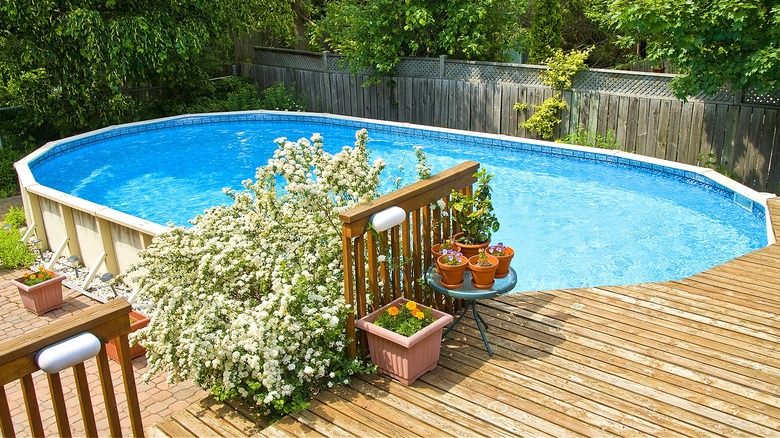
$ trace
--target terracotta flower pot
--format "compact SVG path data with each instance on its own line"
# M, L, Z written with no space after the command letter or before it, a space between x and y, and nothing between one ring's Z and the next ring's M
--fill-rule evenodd
M469 258L469 264L472 275L472 285L479 289L488 289L492 287L495 282L494 277L499 262L497 258L491 255L487 255L489 266L483 266L479 265L479 255Z
M149 317L134 311L131 311L129 315L131 322L130 327L131 333L147 326L150 321ZM119 363L118 347L117 343L118 339L110 339L106 344L106 352L108 357ZM138 357L145 355L146 351L144 347L137 343L130 347L130 356L131 360Z
M439 244L434 245L431 247L431 251L433 258L434 263L443 255L442 251L442 247L443 243L439 243ZM457 244L453 241L451 244L452 249L459 252L459 248ZM439 272L437 266L436 270L437 274Z
M438 271L441 276L440 282L445 288L452 289L456 289L463 285L463 276L468 265L468 261L464 255L459 257L461 263L458 265L449 265L444 262L444 256L442 256L437 259L437 265Z
M484 250L488 247L490 243L490 238L487 241L479 244L471 245L464 244L460 242L457 242L458 247L460 248L459 252L461 252L467 259L475 255L478 255L480 249ZM457 241L457 238L461 236L464 233L458 233L453 236L453 241Z
M24 282L24 277L18 278L10 281L10 283L17 287L23 304L25 308L39 316L44 313L62 306L63 302L62 282L66 277L60 274L55 274L53 278L31 286L27 286Z
M496 255L492 252L490 248L487 251L489 255L495 256L498 260L499 264L495 274L495 278L503 278L507 276L509 272L510 263L514 255L514 251L512 248L506 247L506 255L502 256Z
M379 315L391 306L403 306L408 300L401 297L356 321L354 326L366 332L372 362L377 366L379 372L390 376L407 386L412 384L415 380L426 372L436 368L439 359L443 329L453 321L452 315L431 308L435 321L431 324L409 337L404 336L373 324Z

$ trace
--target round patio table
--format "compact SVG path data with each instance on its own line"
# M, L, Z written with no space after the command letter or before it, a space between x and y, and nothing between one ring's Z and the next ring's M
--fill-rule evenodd
M470 308L487 351L491 357L493 354L487 339L485 332L489 327L479 313L477 306L477 301L493 298L511 291L515 287L517 279L515 271L510 267L509 274L503 278L496 278L493 286L489 289L478 289L471 284L471 272L467 271L464 275L463 285L456 289L448 289L441 285L440 280L440 276L436 271L435 266L431 266L426 273L426 281L428 285L436 291L453 298L465 299L466 303L456 318L447 328L443 334L443 338L461 321Z

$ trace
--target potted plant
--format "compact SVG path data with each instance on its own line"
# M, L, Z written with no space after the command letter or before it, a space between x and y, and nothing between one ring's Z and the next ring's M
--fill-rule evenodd
M492 233L498 231L500 224L493 211L491 196L490 181L494 176L487 173L484 167L473 175L478 180L473 195L467 195L453 190L450 203L454 221L460 226L461 232L453 236L460 250L467 258L478 254L479 249L485 249L489 244Z
M131 333L146 327L150 321L150 318L137 312L131 310L129 314L130 328ZM119 363L118 347L117 343L118 339L111 339L106 342L106 352L108 357ZM131 344L130 349L130 358L131 360L144 355L146 352L145 348L136 342L135 344Z
M431 252L433 256L434 260L436 260L443 255L443 250L451 250L458 251L459 248L453 239L447 239L442 242L431 247Z
M514 255L514 251L512 248L505 246L501 241L496 245L488 247L487 252L498 259L499 264L495 274L495 278L505 278L508 274L511 261Z
M61 307L63 301L62 282L65 278L65 276L46 269L41 266L38 271L10 281L19 291L24 307L37 315L40 315L53 309Z
M444 250L443 255L437 259L437 269L441 277L440 282L445 288L452 289L457 289L463 284L463 276L466 270L468 263L468 259L459 252L452 250Z
M494 276L499 263L497 258L491 255L488 255L484 250L480 249L478 255L474 256L469 259L469 265L472 275L472 285L479 289L489 289L495 283Z
M405 385L410 385L424 373L436 367L440 354L442 330L454 320L449 314L417 304L404 298L399 298L356 321L356 327L366 332L372 362L376 365L379 372L390 376Z

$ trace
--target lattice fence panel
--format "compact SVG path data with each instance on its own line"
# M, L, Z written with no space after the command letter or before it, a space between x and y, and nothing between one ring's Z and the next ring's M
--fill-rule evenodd
M436 78L440 77L440 60L436 58L403 58L396 68L397 75L402 76L417 77Z
M322 55L318 53L311 53L291 51L263 50L257 49L255 52L255 60L258 64L279 67L300 69L305 70L326 71Z
M759 94L756 90L752 89L748 89L743 92L742 101L749 104L756 104L776 106L780 106L780 94Z
M403 58L397 67L396 76L407 77L435 78L492 83L504 83L535 87L544 87L538 74L546 67L517 64L508 64L444 59L444 75L441 77L441 60L437 58ZM574 78L573 88L578 91L592 91L630 96L677 100L670 85L674 77L670 75L597 69L587 69ZM255 62L262 65L297 69L343 73L349 71L343 56L329 53L325 56L321 53L279 49L257 48L255 52ZM741 102L745 104L757 104L771 106L780 106L780 94L762 94L750 89L743 92ZM737 93L727 87L723 87L711 96L700 95L694 96L688 100L718 103L739 104ZM359 73L371 75L374 71L368 70Z

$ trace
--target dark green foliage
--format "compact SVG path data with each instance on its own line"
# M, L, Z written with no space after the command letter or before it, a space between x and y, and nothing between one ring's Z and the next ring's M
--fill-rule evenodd
M272 110L305 111L307 108L307 100L304 94L296 92L294 83L289 89L283 83L277 82L276 84L263 90L260 104L262 109Z
M402 56L435 57L443 54L457 59L498 61L506 59L505 51L515 44L518 17L525 9L525 0L459 0L442 2L435 0L409 0L405 1L387 0L337 0L326 4L325 9L326 14L314 30L312 41L322 43L325 47L345 55L353 71L369 70L379 74L391 74Z
M669 61L684 75L675 79L672 85L679 98L700 93L711 94L726 84L737 90L749 86L763 92L780 92L780 3L761 0L696 0L686 1L650 0L637 1L627 0L594 0L600 7L599 15L619 35L628 47L642 40L648 40L647 53L652 62Z
M547 59L553 55L555 50L561 48L562 40L561 34L563 23L560 0L535 0L533 8L533 15L527 43L528 44L529 62L533 64L543 64Z
M214 74L213 67L232 63L232 41L229 33L261 28L283 40L292 38L293 18L292 3L281 0L191 0L183 2L160 2L145 0L128 2L75 0L66 2L51 0L34 1L12 0L0 3L0 106L23 105L31 111L36 121L51 120L63 135L130 120L139 111L137 101L149 97L158 97L160 93L132 92L140 88L159 87L179 94Z

